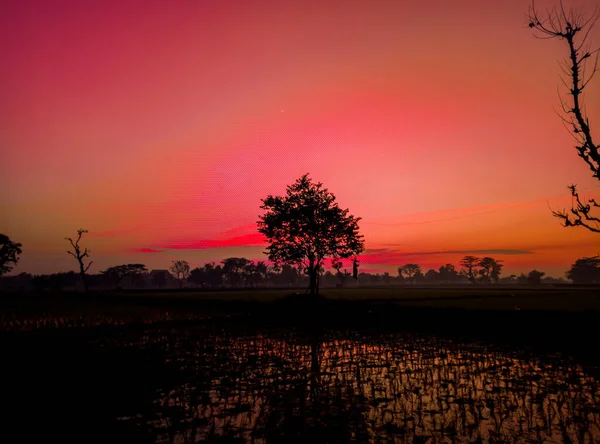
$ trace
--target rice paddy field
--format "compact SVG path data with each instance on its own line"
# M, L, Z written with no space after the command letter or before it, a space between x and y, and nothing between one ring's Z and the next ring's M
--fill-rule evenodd
M96 294L0 294L0 348L3 358L2 391L5 399L1 424L8 442L126 442L171 443L214 442L247 443L366 442L600 442L600 359L595 338L598 322L597 293L589 288L525 290L417 289L324 290L324 298L308 303L303 295L284 297L289 291L196 292Z

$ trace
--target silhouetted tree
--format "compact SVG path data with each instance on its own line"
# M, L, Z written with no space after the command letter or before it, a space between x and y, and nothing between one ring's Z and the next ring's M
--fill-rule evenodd
M165 270L155 270L151 273L152 279L152 285L156 286L160 289L161 287L165 285L168 279L168 272Z
M571 279L576 284L589 284L600 283L600 255L595 257L586 257L578 259L571 267L567 274L567 278Z
M528 284L527 274L521 273L517 278L516 280L518 284L523 285Z
M41 292L45 291L48 286L48 281L47 276L41 275L34 275L31 282L33 286L36 291Z
M266 279L268 272L268 268L264 261L260 261L256 263L249 261L244 267L243 274L247 283L252 286L258 287Z
M195 284L199 287L206 285L206 275L205 271L203 267L198 267L190 271L190 275L187 280L191 283Z
M204 265L204 269L206 274L207 283L209 287L214 288L220 287L223 283L223 277L224 273L222 267L213 262Z
M19 255L22 254L22 249L21 251L22 244L11 241L9 237L3 234L0 234L0 276L9 272L15 267L19 260Z
M252 261L248 261L244 266L240 274L245 287L252 286L256 283L255 278L256 280L256 265Z
M245 258L230 257L225 259L221 262L223 267L223 272L228 284L234 287L236 287L247 280L247 276L245 272L247 266L252 262Z
M439 272L434 269L429 269L425 274L425 279L431 282L437 282L439 279Z
M135 274L133 277L133 282L132 286L135 288L144 289L147 285L147 277L150 273L146 270L140 272Z
M478 272L481 281L485 283L498 282L499 278L503 265L500 260L496 260L490 257L484 257L477 264L479 268Z
M17 275L11 276L4 276L0 281L0 288L10 290L17 289L24 290L30 288L32 285L32 280L33 276L28 273L22 272Z
M382 276L382 278L383 282L387 285L389 285L391 281L391 277L389 273L390 272L384 272Z
M118 288L119 284L123 278L127 275L127 270L126 265L121 265L117 266L110 267L100 273L113 282L115 287Z
M528 13L529 27L541 32L541 38L562 40L568 45L568 58L562 67L563 71L567 76L567 80L561 78L562 82L569 91L569 100L560 97L563 114L561 118L565 126L572 134L575 140L577 153L585 162L591 170L594 178L600 180L600 154L598 145L593 142L589 120L586 115L583 103L583 94L586 87L598 70L599 48L592 49L588 42L588 37L598 17L597 12L588 16L580 11L571 9L567 14L561 1L559 10L555 8L544 16L539 16L533 1ZM592 216L592 208L600 208L600 204L595 199L582 200L577 190L577 186L573 184L568 187L573 197L573 204L570 211L553 211L553 215L563 221L565 227L582 226L593 232L600 233L600 217ZM591 68L587 63L591 61Z
M53 274L49 276L50 286L56 290L60 290L64 287L76 287L78 278L78 274L72 270L68 272L62 272ZM89 281L90 275L86 275L86 279L89 285Z
M126 276L131 276L131 287L134 288L135 286L136 278L141 275L147 271L145 265L141 264L126 264L122 265L110 267L100 273L104 275L108 278L114 281L114 285L118 288L120 281Z
M480 259L474 256L468 256L464 257L460 262L461 269L460 274L461 275L468 279L471 283L475 283L477 278L478 272L477 268L479 264Z
M79 229L77 232L78 236L75 242L70 237L64 238L71 243L74 251L67 250L67 253L71 255L77 259L79 265L80 271L80 275L83 281L84 289L86 293L89 291L85 273L89 270L93 262L94 261L90 261L86 266L84 263L84 259L89 256L90 251L85 247L83 253L80 248L79 243L84 233L88 233L88 230Z
M417 270L413 277L413 281L416 283L421 283L425 281L425 276L420 268L419 270Z
M256 264L254 271L255 275L254 275L258 283L262 283L265 282L268 276L269 272L269 268L267 264L263 261L258 261Z
M550 276L546 276L542 278L542 283L545 284L549 285L560 284L565 284L567 281L563 278L562 277L557 279Z
M347 258L361 253L364 247L363 236L359 234L358 223L360 219L348 214L348 210L340 208L335 200L335 196L323 187L321 183L313 183L306 173L292 185L287 187L286 196L269 196L262 200L263 204L260 208L267 211L258 220L259 232L266 236L269 243L267 250L269 259L276 264L302 265L309 277L310 294L314 296L318 295L318 285L319 271L322 267L323 262L327 257L338 258Z
M527 283L530 285L540 285L541 283L541 279L545 274L545 272L541 272L536 270L533 270L528 273L527 278Z
M368 282L369 282L372 284L379 284L382 280L382 276L377 273L375 274L367 274L368 278Z
M455 266L451 264L447 264L440 267L439 270L439 274L438 279L442 282L455 282L459 280L459 275L455 268Z
M137 280L139 282L139 277L143 276L148 270L146 268L144 264L127 264L126 267L127 271L127 275L131 277L131 288L135 288Z
M336 276L340 282L340 286L343 286L349 274L346 270L342 271L343 264L341 260L333 257L332 262L332 266L336 271Z
M202 267L198 267L191 271L188 281L197 285L198 286L216 288L214 287L219 287L222 283L223 272L221 266L213 262L207 263Z
M187 261L183 260L176 261L172 261L172 265L170 268L171 272L179 282L180 288L182 288L184 280L188 278L190 274L190 267Z
M422 274L420 265L416 264L410 264L410 263L398 268L398 272L399 276L406 275L406 280L409 281L414 282L415 280L415 275L420 272L421 272Z
M362 272L358 274L358 281L362 283L366 283L370 282L370 277L372 276L368 273Z
M67 272L61 272L48 275L36 275L31 278L31 282L35 290L40 291L50 290L53 291L62 291L66 287L75 287L77 283L79 273L72 271ZM94 275L88 275L87 278L88 278Z
M287 286L293 286L297 284L300 276L299 277L298 269L287 264L286 264L279 268L282 270L278 274L276 278L277 282Z
M504 284L516 284L517 282L517 276L513 274L504 277L499 279L499 283Z

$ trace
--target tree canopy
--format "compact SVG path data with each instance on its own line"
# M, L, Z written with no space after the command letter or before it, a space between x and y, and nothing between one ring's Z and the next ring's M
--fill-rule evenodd
M472 283L480 282L483 283L496 283L499 281L501 272L503 267L502 261L489 257L480 258L469 255L463 258L460 262L461 270L459 274L467 279ZM454 271L453 266L451 271Z
M126 264L122 265L110 267L100 273L104 275L115 281L116 288L125 276L131 276L131 284L133 289L134 285L135 277L148 271L147 270L144 264Z
M11 271L13 267L17 264L19 260L19 256L22 252L21 247L23 246L19 243L12 242L9 237L3 234L0 234L0 276Z
M364 248L363 236L359 234L358 218L349 214L349 210L340 208L334 195L323 187L322 183L314 183L306 173L286 189L286 196L269 196L262 200L265 213L259 217L258 229L268 240L267 253L269 258L277 267L284 264L293 265L301 265L310 278L310 295L318 295L318 284L319 272L326 258L344 259L360 254Z
M595 257L586 257L576 260L567 273L567 277L572 280L576 284L589 284L600 283L600 255Z

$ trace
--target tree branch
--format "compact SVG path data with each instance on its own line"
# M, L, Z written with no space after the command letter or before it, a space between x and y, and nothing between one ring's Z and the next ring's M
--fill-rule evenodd
M595 233L600 233L600 217L596 217L591 215L592 208L600 208L600 205L593 199L589 199L587 204L582 201L576 189L576 185L570 185L569 188L574 199L574 204L573 204L569 214L566 210L558 211L552 210L553 215L563 221L565 227L570 227L581 226Z
M582 13L571 9L567 12L561 0L559 11L555 8L551 11L547 10L545 18L541 20L533 0L528 12L529 27L538 31L547 38L556 38L560 40L565 40L568 46L568 57L565 64L559 64L560 68L570 81L567 82L561 75L560 79L571 97L570 106L566 107L565 100L559 95L564 116L560 116L563 124L568 130L577 143L575 147L579 156L584 160L593 173L593 177L600 179L600 154L598 145L594 143L592 136L588 117L585 112L583 93L586 87L597 72L600 55L600 47L592 51L586 43L592 28L600 16L598 6L588 18ZM574 200L570 212L551 210L553 215L563 221L565 227L582 226L593 232L600 232L600 219L591 215L591 209L599 207L595 200L591 199L586 204L582 201L574 185L570 185L569 189ZM593 55L593 65L589 74L587 68Z

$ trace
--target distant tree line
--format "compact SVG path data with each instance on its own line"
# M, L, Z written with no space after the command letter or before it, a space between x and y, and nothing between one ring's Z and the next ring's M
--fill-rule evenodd
M169 269L156 269L149 271L144 264L133 263L109 267L98 274L86 274L86 282L89 288L100 290L129 289L160 289L189 288L210 290L225 289L288 288L307 289L311 280L303 267L286 266L276 267L262 261L253 261L243 257L229 257L218 263L210 262L192 269L186 261L174 261ZM502 263L492 258L475 258L468 256L461 260L459 270L452 264L446 264L436 269L430 268L425 273L419 264L409 263L398 268L398 274L357 272L355 278L343 265L341 260L332 261L330 269L320 268L319 273L321 286L326 288L366 286L453 285L543 285L568 283L566 279L549 277L537 269L523 274L500 277ZM47 275L33 275L26 273L3 277L0 282L3 289L27 289L41 291L54 291L84 289L80 272L69 271ZM579 258L566 273L566 277L576 284L600 284L600 257Z

